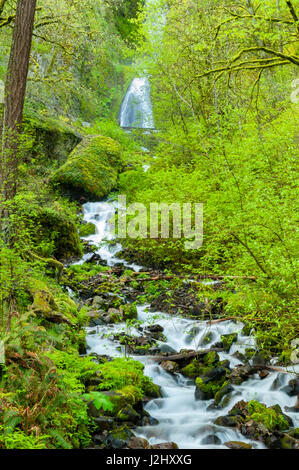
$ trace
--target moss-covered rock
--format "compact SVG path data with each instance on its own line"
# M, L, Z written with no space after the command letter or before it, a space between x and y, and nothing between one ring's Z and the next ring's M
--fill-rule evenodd
M44 240L53 240L54 244L54 256L60 259L72 256L82 256L82 250L79 237L75 223L62 211L60 213L59 208L47 208L41 208L37 216L37 219L40 225L42 234Z
M53 294L45 283L36 279L32 279L29 285L29 289L33 299L31 310L37 315L53 323L63 323L72 324L76 322L75 316L73 315L77 310L74 305L69 304L73 301L70 299L66 300L66 298L59 297L57 303Z
M39 161L44 161L48 164L51 161L55 160L61 162L65 162L69 154L76 146L81 141L82 137L77 131L66 122L61 119L56 119L52 117L32 112L27 109L24 114L24 130L31 135L33 140L30 158L33 157Z
M203 375L196 378L195 399L200 400L208 400L214 398L217 393L227 384L226 379L227 370L221 366L217 367L211 369Z
M268 408L264 405L258 402L253 400L248 403L247 407L249 415L253 420L259 423L263 423L266 428L270 430L285 430L291 426L279 406L280 405L276 405Z
M236 333L232 333L230 334L226 334L221 336L221 341L226 352L230 352L229 351L233 343L237 341L237 338L238 334Z
M100 199L106 195L114 188L116 184L121 155L121 147L119 143L108 137L98 136L92 137L90 136L85 139L73 150L65 164L60 167L52 176L51 182L60 186L70 192L75 197L85 195L93 199L97 198Z
M82 237L86 237L90 235L92 235L96 233L96 227L93 223L89 222L90 223L85 223L80 226L79 229L79 235Z

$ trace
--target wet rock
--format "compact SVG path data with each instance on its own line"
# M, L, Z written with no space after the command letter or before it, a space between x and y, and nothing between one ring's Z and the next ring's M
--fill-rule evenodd
M229 441L224 443L225 446L231 449L252 449L252 445L239 441Z
M223 345L225 351L228 353L233 343L237 341L238 334L236 333L232 333L230 334L226 334L221 336L221 342Z
M225 379L226 375L226 369L222 367L217 367L211 369L206 373L196 379L195 400L208 400L214 398L216 393L221 389L224 384Z
M147 440L139 437L133 436L132 436L128 442L127 447L130 449L149 449L150 447L150 446Z
M217 435L211 434L202 439L201 444L204 445L219 445L221 444L221 440L219 439Z
M177 350L176 352L172 347L167 344L163 343L163 344L158 345L158 348L161 353L170 354L168 355L173 354L177 354Z
M255 368L251 366L246 364L247 365L239 365L234 368L231 372L229 377L229 381L233 384L239 385L244 381L246 380L257 371L256 370Z
M204 346L210 343L212 340L214 336L213 332L208 332L208 333L204 335L200 342L200 346Z
M177 363L173 361L165 361L161 363L161 366L166 372L173 373L177 372L179 367Z
M126 427L122 427L124 428L117 428L107 435L102 442L107 449L120 449L128 447L128 443L133 436L132 430L131 432L129 428Z
M264 355L262 353L258 352L257 353L253 355L252 360L252 365L262 366L266 364L266 359Z
M188 336L186 338L186 344L190 344L198 334L200 330L200 328L195 326L196 327L191 328L189 332L188 331Z
M218 391L215 395L215 403L219 405L224 396L228 394L233 391L233 387L229 384L227 384Z
M238 351L236 351L236 352L232 354L232 358L233 357L240 361L241 362L242 362L246 363L248 360L244 354L243 354Z
M282 388L281 390L289 396L295 396L299 394L299 378L295 378L297 379L291 379L288 384L288 385Z
M260 378L262 379L266 378L269 374L270 373L266 370L262 370L258 372Z
M142 417L140 425L143 426L155 426L159 424L159 421L155 418L150 415L150 414L145 411L144 412L144 416Z
M279 390L285 383L286 375L282 373L279 373L275 378L270 388L271 391Z
M296 439L298 438L292 436L291 433L287 433L275 432L265 438L265 442L266 446L270 449L299 449L299 439Z
M167 341L167 339L163 334L164 329L163 328L161 325L157 324L158 325L152 325L146 328L145 330L145 334L149 335L153 340Z
M167 442L163 443L152 445L148 448L153 449L165 449L169 450L173 449L177 449L179 448L177 444L173 442Z
M122 410L121 409L117 415L117 420L123 422L123 421L128 422L135 424L137 424L141 417L139 413L136 412L132 406L133 405L127 404Z
M93 422L96 426L97 432L99 431L101 432L110 430L113 427L114 423L114 418L105 416L100 416L93 419Z
M96 310L106 306L106 301L103 297L97 296L95 296L92 300L92 307Z
M295 406L291 407L285 406L284 409L289 412L295 413L299 413L299 406Z
M235 427L239 422L239 421L237 416L220 416L215 420L215 424L219 426L231 427Z

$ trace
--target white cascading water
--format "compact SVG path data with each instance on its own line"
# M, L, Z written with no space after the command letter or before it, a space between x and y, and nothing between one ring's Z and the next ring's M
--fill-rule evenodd
M146 410L159 421L158 425L141 427L135 429L135 434L146 439L152 444L173 441L182 449L211 448L226 448L223 444L228 441L239 441L250 443L253 448L263 448L262 444L256 441L250 441L241 434L230 428L218 426L213 423L218 416L227 414L234 404L241 400L257 400L269 406L279 403L283 411L285 406L292 407L296 405L296 397L290 397L280 390L299 372L299 365L295 366L288 370L288 374L277 372L272 372L262 381L257 374L238 386L234 386L231 400L226 408L220 410L208 409L213 400L203 401L195 401L195 383L179 374L172 375L161 368L151 357L143 356L131 356L145 365L145 374L152 378L155 383L161 386L162 398L151 400L146 406ZM167 339L167 345L177 352L183 349L205 349L220 340L221 335L239 331L237 342L233 344L229 353L219 353L221 360L229 359L231 368L242 362L233 356L235 351L244 352L246 347L254 347L254 338L241 335L242 324L229 321L220 324L208 325L206 321L197 321L157 312L148 312L146 306L139 305L138 310L138 319L145 324L160 324L164 329L163 333ZM95 244L102 244L97 253L111 266L121 261L114 255L121 250L121 245L117 244L113 246L107 242L102 243L104 238L108 240L114 239L110 229L109 221L114 212L116 205L114 200L104 202L88 203L84 205L84 219L88 222L93 222L96 226L96 234L83 238ZM109 339L111 335L123 332L135 335L141 334L132 328L128 331L127 326L123 323L95 327L87 329L88 352L94 352L98 354L105 354L115 357L124 356L123 346ZM286 412L293 420L294 428L299 426L299 414ZM201 346L201 341L207 332L211 333L210 343ZM125 264L138 272L141 266Z
M154 123L149 82L147 78L134 78L123 101L120 112L120 126L123 128L133 128L154 129L155 127Z
M152 378L154 383L161 387L162 398L150 400L145 409L160 423L156 425L140 427L134 431L136 435L146 438L150 444L173 441L182 449L211 448L225 448L224 443L228 441L239 441L250 443L253 448L263 448L263 443L249 440L233 429L214 425L215 420L218 416L226 414L239 400L257 400L268 406L279 404L284 412L285 407L294 407L298 398L289 396L281 390L299 371L299 365L289 368L288 373L272 372L262 380L257 374L234 388L231 399L227 407L219 410L209 408L213 401L195 400L195 385L193 381L184 377L180 374L170 375L149 356L131 356L145 365L145 374ZM167 340L167 345L175 351L183 349L205 349L221 339L221 335L238 332L237 342L232 345L229 353L219 352L221 360L229 359L231 368L243 362L233 356L236 351L242 352L255 345L252 337L241 335L242 324L229 321L218 324L210 325L205 321L192 320L159 312L147 312L147 306L141 305L137 307L138 319L144 324L160 324L164 329L163 333ZM121 263L137 272L142 266L128 263L116 257L122 245L108 243L114 238L109 222L117 206L117 202L113 200L84 204L84 220L96 224L96 234L83 239L100 246L97 252L109 267ZM121 107L120 116L120 126L124 128L140 128L149 129L154 128L154 123L149 82L147 78L135 78L129 88ZM125 355L124 347L110 339L111 335L123 332L134 335L141 335L138 331L131 327L129 331L127 326L123 323L87 328L87 341L89 352L117 357ZM157 16L152 25L155 31L150 30L149 36L159 42L162 40L166 14L157 10ZM294 427L299 427L299 415L288 411L287 414L292 418ZM203 338L209 331L210 335L210 343L201 344ZM146 0L150 11L156 0ZM80 263L88 260L92 255L86 253ZM148 171L149 166L144 164L144 171ZM142 147L143 152L148 150Z

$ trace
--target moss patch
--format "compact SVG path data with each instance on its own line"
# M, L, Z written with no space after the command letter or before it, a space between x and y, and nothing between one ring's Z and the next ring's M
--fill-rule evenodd
M82 237L86 237L90 235L92 235L96 233L96 227L93 223L89 222L89 223L82 224L79 228L79 235Z
M281 412L273 407L268 408L264 405L256 401L250 401L247 406L250 418L257 422L263 423L269 430L285 430L289 428L289 424Z
M70 155L66 163L59 168L51 178L51 182L57 184L70 192L76 197L83 195L93 198L102 198L110 192L116 185L121 156L121 147L119 143L108 137L99 136L91 137L89 136L82 141L73 151Z

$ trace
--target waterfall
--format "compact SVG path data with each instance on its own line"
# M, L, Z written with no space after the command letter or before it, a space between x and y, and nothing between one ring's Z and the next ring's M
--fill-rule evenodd
M134 78L123 101L120 112L120 126L124 128L133 128L154 129L155 127L154 123L152 105L150 93L150 85L147 78Z

